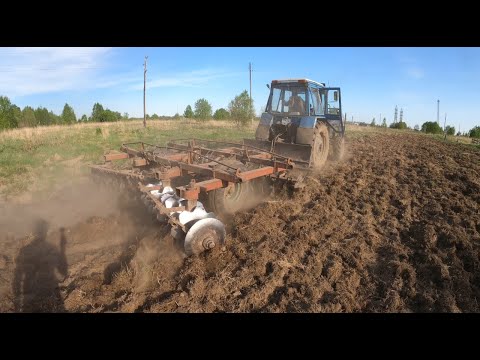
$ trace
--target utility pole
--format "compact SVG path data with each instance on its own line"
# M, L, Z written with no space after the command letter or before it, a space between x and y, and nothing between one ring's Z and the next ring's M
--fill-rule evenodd
M147 62L148 56L145 56L144 65L144 82L143 101L144 115L144 119L143 123L145 129L146 127L146 88L146 80L147 66Z
M250 108L252 108L252 65L250 61L249 66L249 71L250 87ZM253 124L253 114L251 120L252 126Z
M401 108L400 111L400 117L399 121L402 122L403 122L403 108Z
M395 108L394 119L394 123L396 123L398 118L398 108L396 104Z
M447 114L445 113L444 128L444 138L446 141L447 136L446 125Z
M439 126L439 106L440 100L437 100L437 123Z

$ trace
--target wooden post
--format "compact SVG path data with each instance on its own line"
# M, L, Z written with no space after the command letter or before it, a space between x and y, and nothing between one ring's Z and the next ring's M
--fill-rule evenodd
M145 56L144 65L144 82L143 101L144 115L144 119L143 123L145 129L146 127L146 78L147 66L147 62L148 56Z
M447 134L446 123L447 114L445 113L444 129L444 140L448 139L447 138Z
M252 108L252 76L252 65L253 64L249 63L249 71L250 87L250 108ZM253 116L252 114L251 123L253 127Z

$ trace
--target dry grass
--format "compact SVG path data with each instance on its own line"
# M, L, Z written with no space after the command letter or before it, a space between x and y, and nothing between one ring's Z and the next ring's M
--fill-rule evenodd
M0 132L0 141L8 139L17 139L28 140L35 138L43 137L50 134L62 134L66 137L70 134L74 134L86 129L94 129L98 128L102 129L102 133L117 132L124 132L137 129L143 129L143 120L130 120L128 121L98 123L79 123L68 126L63 125L41 126L30 128L23 128L11 129ZM214 120L202 121L190 120L187 119L183 120L147 120L147 127L159 130L169 130L178 127L189 129L194 129L199 127L204 128L212 128L235 129L237 128L232 121L218 121ZM253 128L255 128L257 123L255 122Z
M238 129L232 121L199 121L183 119L181 120L147 120L147 128L143 128L143 120L135 120L106 123L82 123L66 126L61 125L14 129L0 132L0 195L15 195L37 187L48 188L58 179L71 177L73 169L77 175L88 170L84 165L90 163L95 163L100 161L104 152L113 149L118 150L123 142L143 141L160 145L164 144L169 140L177 138L190 138L194 137L215 140L240 140L245 137L249 138L253 136L257 123L251 124L245 128ZM76 168L72 169L71 163L74 159Z

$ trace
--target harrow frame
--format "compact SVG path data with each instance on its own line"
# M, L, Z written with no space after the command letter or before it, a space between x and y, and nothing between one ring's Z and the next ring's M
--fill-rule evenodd
M191 138L172 140L164 146L155 145L141 141L121 144L120 152L111 152L104 155L104 165L89 165L93 174L99 174L124 179L123 184L138 190L137 194L145 204L149 206L159 221L171 223L172 227L172 235L180 230L182 234L187 234L190 228L194 225L194 221L182 222L178 215L186 211L191 213L198 206L200 193L206 194L217 189L225 188L265 177L294 182L287 174L287 170L293 169L296 165L290 158L249 144ZM160 200L160 196L167 191L179 201L175 206L168 206ZM132 159L132 165L129 170L113 168L113 161ZM175 181L180 182L180 186L171 186ZM231 164L243 164L242 169Z

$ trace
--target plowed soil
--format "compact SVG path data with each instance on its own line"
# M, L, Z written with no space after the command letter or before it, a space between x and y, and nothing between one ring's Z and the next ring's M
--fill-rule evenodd
M114 194L104 200L97 193L89 206L99 213L80 211L73 219L49 218L33 205L28 209L38 217L22 229L6 215L28 205L6 205L0 221L0 311L137 312L478 312L480 296L480 150L469 146L443 142L419 135L399 134L377 134L347 139L347 155L342 163L329 165L318 174L308 177L303 191L290 194L281 188L276 197L230 219L226 247L188 258L174 245L168 228L160 226L141 210L118 204L107 209L100 208L113 200ZM71 188L50 199L50 203L67 210ZM89 190L81 193L87 198Z

